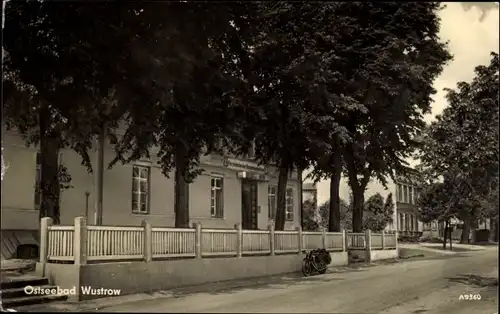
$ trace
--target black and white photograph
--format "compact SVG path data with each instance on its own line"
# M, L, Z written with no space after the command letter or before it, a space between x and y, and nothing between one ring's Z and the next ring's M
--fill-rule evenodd
M499 4L494 2L138 1L2 0L0 312L239 313L498 314L499 168Z

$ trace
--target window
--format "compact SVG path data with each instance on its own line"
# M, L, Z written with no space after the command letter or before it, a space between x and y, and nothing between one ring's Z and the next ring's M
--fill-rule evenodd
M132 212L137 213L144 214L149 213L149 188L150 168L145 166L133 165L132 190Z
M271 219L275 219L277 202L277 188L278 187L269 185L268 188L268 218Z
M223 208L224 210L223 197L223 177L219 176L212 176L211 179L211 208L210 206L211 217L216 218L224 218L224 213Z
M404 230L407 231L411 230L409 228L409 223L410 223L409 219L409 215L407 214L405 214L405 226Z
M36 155L35 186L34 201L35 209L39 210L41 205L42 199L42 195L40 187L41 177L41 153L37 151Z
M409 202L408 201L409 196L408 193L408 186L404 185L403 186L404 191L403 198L404 196L403 201L405 203Z
M397 187L398 191L397 192L397 200L398 202L402 202L403 200L403 188L402 184L398 184Z
M408 203L413 204L413 187L410 186L408 187L409 193Z
M287 221L293 221L294 219L293 193L293 189L291 188L287 188L286 193L286 208L285 217Z
M400 231L404 230L404 214L400 213L399 216L399 223L398 230Z

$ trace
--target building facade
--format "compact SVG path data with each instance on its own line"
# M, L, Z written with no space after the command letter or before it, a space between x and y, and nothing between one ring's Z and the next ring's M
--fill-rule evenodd
M420 236L423 232L424 228L430 230L434 227L437 229L437 225L435 226L431 224L423 224L418 218L418 211L417 200L419 191L418 190L418 182L417 173L415 170L408 168L406 176L398 176L396 180L396 202L398 210L398 230L401 236Z
M217 155L201 156L201 167L204 171L189 187L189 201L190 223L201 223L204 228L234 228L235 224L241 223L244 229L266 229L276 213L277 172L275 168L260 165L250 158L228 157ZM174 205L174 179L173 172L168 178L163 175L157 162L154 158L150 160L142 160L125 165L119 164L110 169L105 169L103 175L103 202L102 225L137 226L145 219L149 220L153 226L173 227L175 222ZM4 156L6 168L2 189L1 227L3 231L16 231L37 230L39 226L39 212L40 196L35 187L40 175L40 168L37 147L26 147L22 137L13 132L4 132L3 136ZM91 225L95 220L95 201L96 187L94 175L81 165L81 157L71 150L63 149L60 155L60 162L66 166L71 176L71 188L63 191L60 197L60 219L62 225L72 225L75 217L85 216ZM300 226L299 199L301 181L296 172L289 174L286 197L286 220L285 229L293 229ZM104 151L104 159L105 165L114 158L112 146L107 144ZM94 157L92 164L96 165Z

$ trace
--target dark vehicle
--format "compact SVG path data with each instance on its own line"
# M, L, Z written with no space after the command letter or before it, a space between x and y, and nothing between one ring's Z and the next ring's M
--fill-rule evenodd
M328 266L331 262L331 257L328 251L324 249L316 249L307 252L302 264L302 272L304 276L309 276L314 273L323 274L327 271Z

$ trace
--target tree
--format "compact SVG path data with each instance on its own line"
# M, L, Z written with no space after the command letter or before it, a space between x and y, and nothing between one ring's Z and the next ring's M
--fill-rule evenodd
M109 110L103 110L102 106L113 107L109 103L110 90L119 79L121 73L116 67L120 64L122 52L126 50L126 32L116 32L115 27L123 22L113 5L99 5L87 6L76 4L66 4L42 1L25 2L7 2L5 9L5 25L3 47L5 53L4 66L4 106L5 122L9 128L16 128L25 138L27 145L40 145L42 175L40 185L43 198L40 211L40 217L48 216L53 218L56 224L59 220L59 194L62 187L67 187L64 182L60 182L60 178L70 179L69 175L63 166L58 163L59 150L64 147L70 147L82 156L82 163L92 170L88 151L92 146L92 138L100 132L101 121L109 118Z
M385 212L387 222L389 223L393 222L394 207L393 194L391 193L389 193L385 201L384 206L384 214Z
M303 204L302 214L303 216L304 225L303 227L305 231L317 231L319 230L321 226L320 224L322 219L319 217L318 212L314 203L312 200L306 200Z
M451 187L448 180L444 180L444 182L435 182L431 183L427 182L422 184L419 189L420 190L419 197L417 200L419 221L426 223L436 220L445 224L443 243L443 249L445 249L448 235L450 240L450 249L451 247L451 234L449 231L450 220L456 217L454 206L449 197Z
M247 138L255 142L257 160L263 163L274 162L279 169L276 222L276 230L283 230L285 221L285 205L286 183L290 171L307 168L311 163L317 162L326 152L334 150L333 143L347 139L345 129L336 121L335 112L340 112L357 110L357 105L348 103L334 88L342 74L334 66L340 60L332 48L337 45L336 31L337 25L336 20L337 4L329 3L318 4L289 2L262 3L259 35L252 50L252 72L250 84L254 92L249 103L251 121L248 119Z
M383 198L379 193L373 195L365 202L364 207L366 215L363 222L363 228L378 232L384 230L388 223L392 221L393 210L392 195L393 194L389 194L385 202Z
M404 170L405 160L418 145L414 139L424 127L423 114L430 112L431 96L435 92L432 86L434 80L440 73L445 63L451 58L444 43L438 42L439 19L437 12L441 4L432 2L414 4L386 3L375 5L371 3L352 2L338 4L334 21L339 24L335 53L343 75L338 83L336 95L344 95L345 101L361 108L346 115L339 115L335 121L341 125L345 126L352 141L340 147L341 154L344 160L346 172L353 195L353 231L358 232L362 230L364 195L367 184L373 176L385 185L388 175L394 179L395 171L400 175Z
M495 218L498 214L497 198L498 184L498 140L499 106L498 99L499 69L499 55L493 52L489 66L479 66L475 68L476 75L471 83L461 82L457 84L457 90L447 90L447 97L449 105L436 119L429 127L425 135L420 158L424 169L432 177L447 177L453 188L448 192L448 197L454 199L457 204L457 217L464 222L462 242L468 242L470 229L477 219L489 217Z
M349 204L340 198L340 225L342 230L351 230L352 226L351 227L352 215L352 210ZM330 213L329 214L330 208L330 201L326 201L325 203L321 204L318 210L320 216L319 223L320 227L324 228L328 228Z
M41 214L57 218L58 194L55 174L57 149L70 146L81 155L84 164L91 169L88 153L94 138L108 135L115 146L117 155L109 167L120 161L125 163L155 154L166 176L175 168L175 210L177 227L186 227L190 224L187 198L188 184L200 173L199 164L200 153L215 151L220 140L238 133L232 127L245 118L237 102L241 95L236 97L243 85L239 67L232 64L244 44L245 18L252 13L248 4L237 5L197 3L131 3L117 8L115 4L72 5L33 1L28 3L9 3L5 46L9 56L7 64L12 102L7 112L13 125L24 134L38 133L43 136L29 138L30 142L40 143L42 154L42 181L48 182L43 189L44 201ZM117 137L114 131L119 122L127 124L124 137ZM43 114L46 119L33 119L33 113ZM23 100L23 106L14 105L16 99ZM186 25L185 20L197 20L195 24ZM51 190L54 195L48 199Z
M164 175L168 177L171 171L175 169L175 227L189 227L188 186L201 171L199 167L200 155L222 150L222 146L234 142L240 130L239 124L247 118L240 104L246 90L244 62L246 57L246 38L252 38L244 33L247 29L245 18L252 15L252 7L246 4L229 5L224 3L216 4L204 2L181 3L154 3L142 4L139 17L146 26L146 36L137 37L131 45L143 62L136 76L130 79L137 90L132 91L138 96L130 99L134 103L127 118L129 126L124 136L117 144L117 158L113 161L126 163L155 153ZM147 110L139 109L139 104L151 108ZM186 24L188 20L197 23Z

